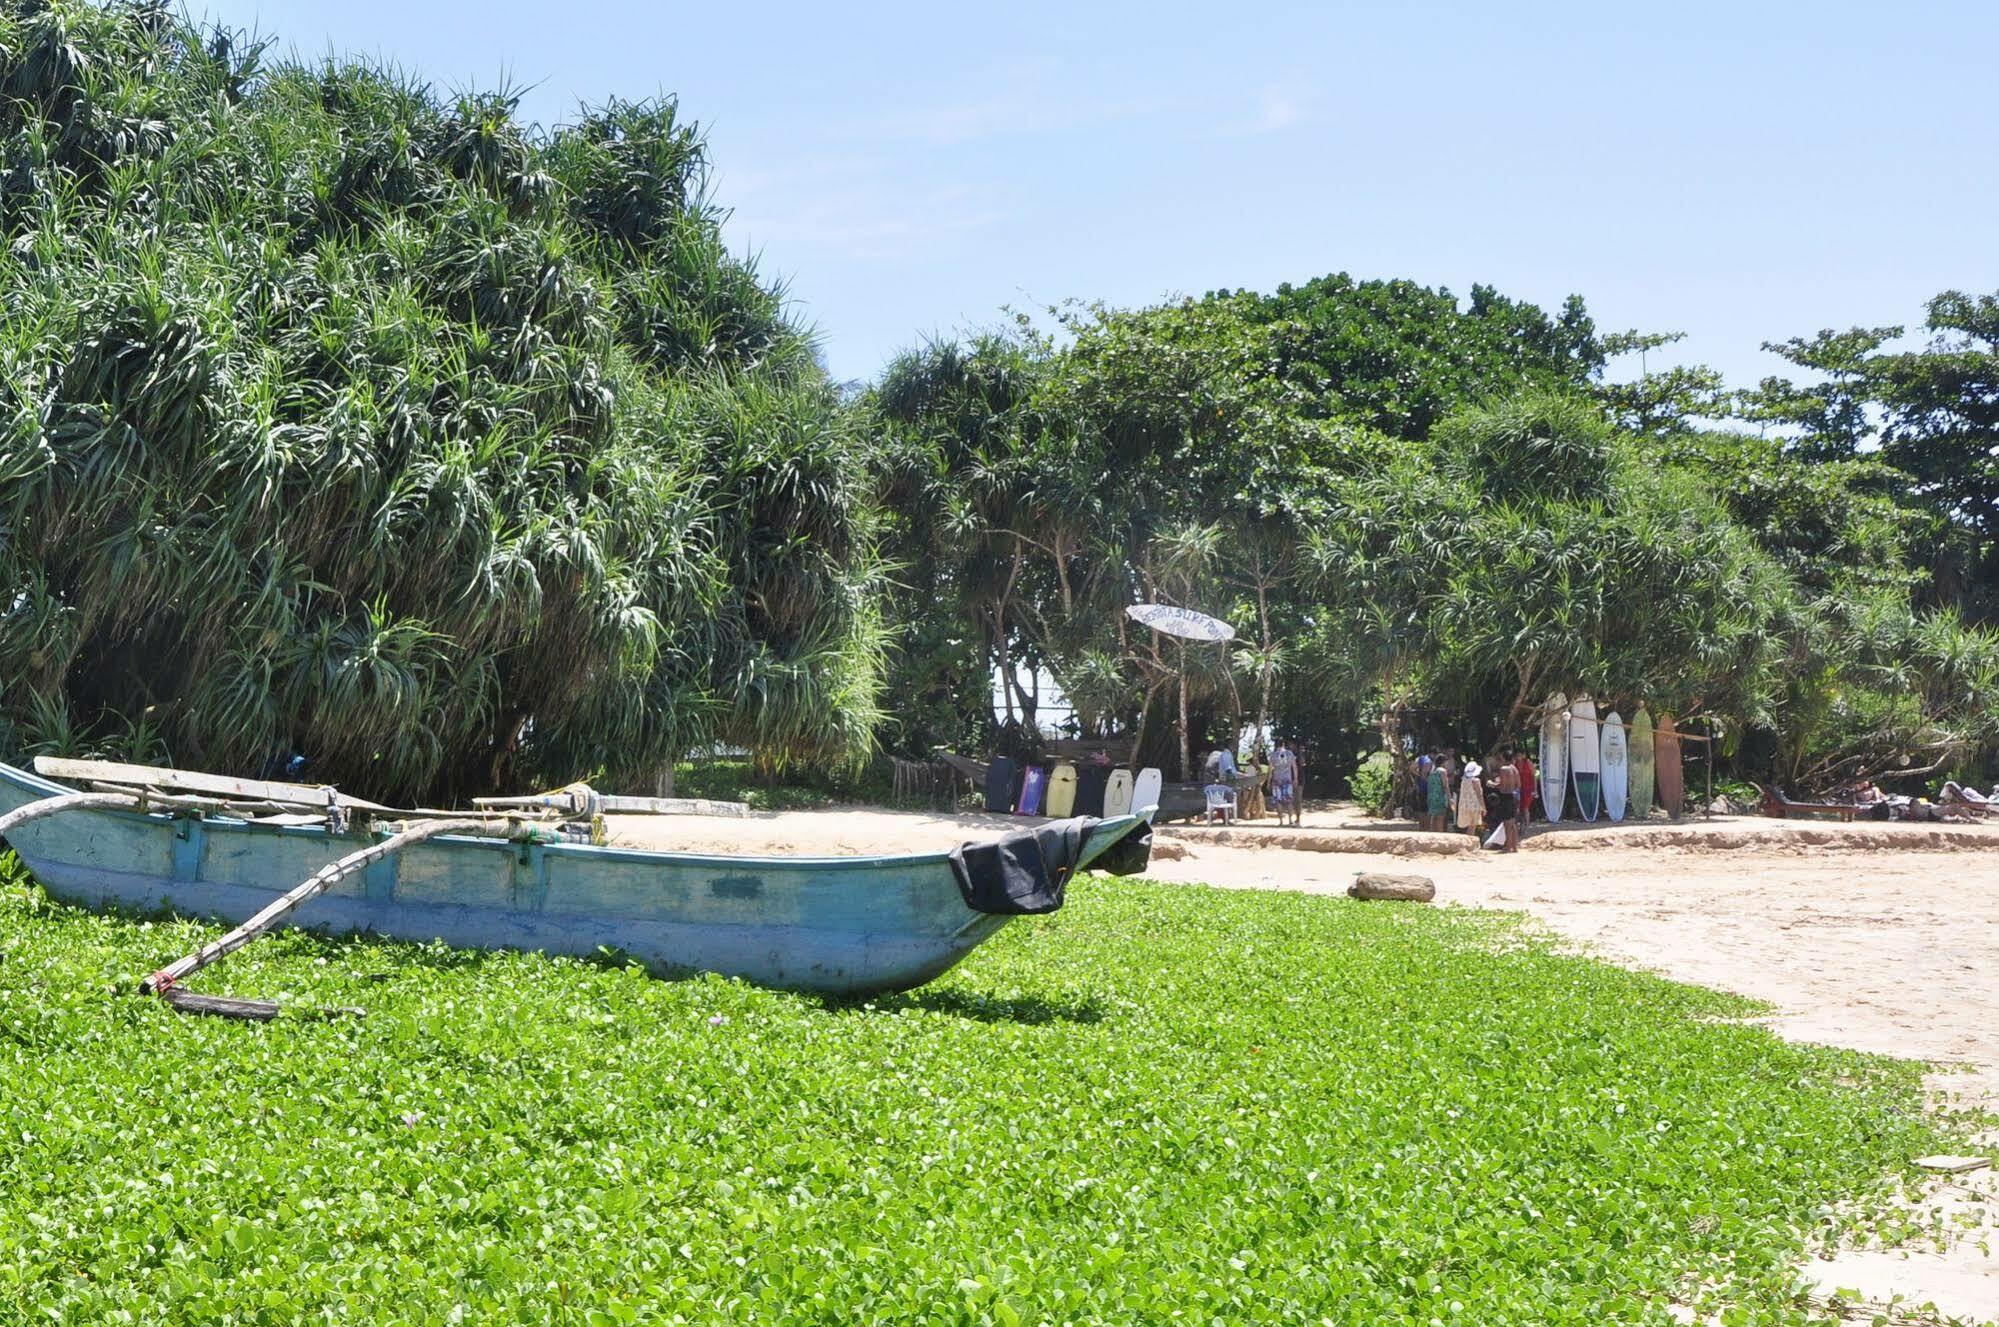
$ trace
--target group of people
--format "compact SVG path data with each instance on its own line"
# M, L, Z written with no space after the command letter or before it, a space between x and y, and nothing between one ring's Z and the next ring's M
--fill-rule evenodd
M1980 819L1999 814L1999 784L1995 784L1990 793L1946 779L1933 802L1926 797L1889 794L1870 781L1863 781L1853 789L1853 802L1872 818L1909 820Z
M1537 794L1537 771L1526 751L1503 745L1489 769L1469 754L1461 760L1456 747L1421 754L1415 763L1419 825L1426 830L1467 832L1482 839L1487 836L1489 826L1497 827L1498 846L1505 852L1517 851Z
M1299 758L1286 741L1280 739L1268 755L1269 773L1267 799L1281 824L1299 825L1301 818L1302 802ZM1225 743L1212 749L1204 762L1204 785L1209 788L1221 788L1233 793L1240 787L1240 772L1233 752Z

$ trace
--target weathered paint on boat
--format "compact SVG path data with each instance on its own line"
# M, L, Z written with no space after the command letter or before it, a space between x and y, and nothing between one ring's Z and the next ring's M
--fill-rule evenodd
M942 974L1010 920L967 908L943 853L871 857L728 857L566 844L527 844L445 836L407 849L301 906L289 924L330 933L362 933L476 949L511 949L588 957L606 947L622 951L663 976L714 971L771 986L845 995L909 989ZM47 817L16 829L10 843L49 896L83 907L160 908L238 923L366 839L310 826L271 826L234 819L88 810ZM0 763L0 813L71 789ZM1103 820L1085 845L1085 866L1146 821L1143 814Z

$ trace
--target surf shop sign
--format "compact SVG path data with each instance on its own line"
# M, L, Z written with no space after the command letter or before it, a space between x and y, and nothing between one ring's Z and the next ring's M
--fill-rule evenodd
M1127 615L1137 622L1161 633L1188 640L1206 642L1225 642L1233 639L1237 633L1230 625L1213 617L1190 609L1164 604L1136 604L1126 607Z

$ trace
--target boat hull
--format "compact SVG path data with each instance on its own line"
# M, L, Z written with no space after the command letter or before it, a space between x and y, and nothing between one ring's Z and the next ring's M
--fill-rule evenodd
M941 975L1010 920L966 907L944 854L846 858L756 858L664 853L573 844L524 844L446 836L411 846L301 906L287 924L333 934L360 933L474 949L510 949L576 956L618 951L664 977L711 971L770 986L855 996L914 987ZM32 822L11 834L11 845L50 897L88 908L159 910L240 923L323 866L368 841L359 834L333 835L321 828L107 811L75 811ZM0 812L70 790L0 764ZM1085 865L1144 822L1138 816L1099 823L1085 848Z

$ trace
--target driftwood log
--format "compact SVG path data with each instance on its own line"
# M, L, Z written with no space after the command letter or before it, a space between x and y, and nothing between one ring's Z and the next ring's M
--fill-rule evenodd
M1434 900L1436 892L1435 884L1430 878L1418 875L1377 872L1358 873L1347 892L1350 897L1364 900L1429 902Z

